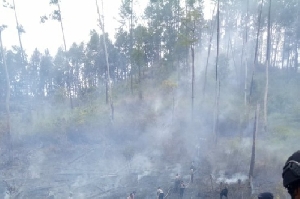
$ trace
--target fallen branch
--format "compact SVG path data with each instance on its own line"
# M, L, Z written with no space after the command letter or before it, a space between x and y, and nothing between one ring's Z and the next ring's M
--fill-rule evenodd
M92 149L87 152L81 155L68 163L68 165L72 164L80 159L81 159L87 155L91 152L95 150L93 149Z

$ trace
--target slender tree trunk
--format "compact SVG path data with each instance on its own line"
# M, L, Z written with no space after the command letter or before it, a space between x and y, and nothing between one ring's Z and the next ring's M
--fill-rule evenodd
M217 11L217 54L216 59L215 72L215 76L216 84L217 86L218 78L218 69L219 53L219 48L220 32L220 9L219 11L220 7L219 9L220 0L218 0Z
M190 46L186 45L185 52L186 53L185 60L185 70L186 74L184 75L188 74L189 70L189 66L187 65L189 65L188 61L189 47ZM187 18L188 10L188 6L187 2L188 4L187 0L185 0L185 18ZM185 30L185 38L188 38L188 28L186 25Z
M261 2L259 14L258 21L257 33L256 38L255 56L254 59L254 69L257 68L258 56L259 39L260 33L261 24L262 8L263 4L263 0Z
M98 3L98 1L96 0L97 13L98 15L99 25L102 31L104 47L105 54L105 58L107 69L107 77L108 93L108 97L109 103L111 110L111 119L113 122L114 118L114 107L112 99L112 92L110 76L110 68L108 59L108 55L106 43L106 38L105 34L104 21L103 17L101 17L99 8ZM103 8L103 0L101 1L102 5L102 10Z
M219 48L220 30L220 22L219 17L220 19L219 5L219 1L221 0L218 0L217 7L217 53L216 58L215 73L216 89L214 114L214 118L213 133L215 137L215 144L217 144L218 138L218 124L219 106L220 86L220 82L218 80L218 70L219 52Z
M235 59L235 54L234 47L232 45L231 38L229 43L230 47L232 57L233 63L233 64L237 78L238 79L238 75L239 77L238 72L237 65ZM237 79L238 83L240 83L240 80L238 80Z
M287 71L289 71L290 61L290 59L291 53L289 49L287 52L287 62L286 67ZM290 43L290 42L289 41L289 43Z
M255 115L254 125L253 132L253 136L252 151L250 164L249 175L249 179L252 193L253 191L253 187L252 183L253 185L252 179L253 181L253 175L255 164L256 148L256 137L258 130L258 126L259 110L259 104L257 104Z
M249 92L249 97L248 102L249 100L249 106L251 103L252 99L251 99L253 91L254 77L255 71L257 67L258 58L258 54L259 38L260 34L261 20L262 12L263 0L262 0L260 6L258 20L256 39L255 53L254 55L253 68L251 82ZM248 113L250 110L249 108L249 110Z
M133 49L133 0L131 0L130 4L131 8L130 23L130 67L131 65L130 74L130 87L131 93L133 96L133 73L132 75L133 67L132 55Z
M298 66L298 43L296 43L295 46L295 51L294 64L294 68L295 72L297 72Z
M180 24L179 26L180 20L180 0L177 0L176 5L176 40L178 43L180 33L179 33L180 31L179 30ZM180 62L179 58L180 59L178 55L177 58L177 81L179 85L180 77L181 77L180 72Z
M215 23L214 24L212 20L211 22L211 33L209 41L208 52L207 58L206 61L204 76L203 91L202 90L203 100L205 97L206 88L207 80L207 74L208 66L210 55L212 42L213 36L214 31ZM211 15L214 15L215 9L217 7L214 7L213 14ZM215 20L214 22L216 22Z
M138 93L139 97L139 100L142 100L143 99L143 95L141 81L141 66L140 59L140 55L138 55L138 61L139 59L138 64L138 81L139 95ZM139 50L140 52L140 49Z
M61 27L62 35L63 39L65 59L65 63L68 68L68 78L67 76L68 81L67 85L68 89L67 87L69 93L70 107L72 110L74 106L73 107L73 102L71 88L71 66L69 66L66 55L67 49L65 36L63 23L62 18L61 10L59 2L57 2L57 5L60 16L59 20Z
M277 34L276 46L274 50L274 56L272 66L275 67L276 67L276 63L278 50L278 47L281 40L280 33Z
M16 8L15 4L15 0L13 0L13 6L15 18L17 27L18 35L19 43L21 51L21 56L23 64L25 63L25 59L23 47L22 45L21 34L19 23L17 16Z
M243 117L241 112L240 117L239 131L240 139L242 139L242 135L243 137L241 126L242 128L242 123L246 118L247 120L247 115L250 109L250 106L247 106L247 92L248 86L247 88L248 78L248 47L247 49L248 43L248 32L249 14L249 0L247 0L246 10L245 25L245 35L243 38L243 43L241 61L241 67L245 66L244 67L244 88L243 92L244 98L244 115Z
M62 34L64 46L65 54L67 52L66 41L65 37L64 28L62 20L62 16L61 12L60 5L61 4L57 3L59 14L60 12L60 21L59 19L60 22Z
M300 35L299 31L298 31L296 31L296 47L295 52L296 50L295 66L295 72L298 72L299 65L298 58L299 57L298 53L298 49L300 44L299 43L299 39ZM299 22L300 18L300 4L298 0L297 3L297 16L296 20L297 18L296 22L297 21L296 25L297 29L299 30L300 26L300 20Z
M287 36L285 31L283 38L283 46L281 52L282 56L281 57L281 68L284 69L284 65L285 55L285 51L286 41L287 37L286 39Z
M247 87L248 71L248 61L247 50L245 53L245 60L244 62L244 58L242 55L241 63L244 63L245 67L244 86L244 106L246 111L247 103ZM245 36L245 41L243 45L243 56L244 54L245 48L247 47L248 41L248 31L249 15L249 0L247 0L247 6L246 19Z
M264 97L264 130L267 131L267 113L268 97L269 79L269 72L270 58L270 54L271 48L270 50L271 40L271 5L271 0L269 0L269 5L268 22L268 28L267 45L267 55L266 60L267 58L266 71L266 75L265 77L266 81Z
M195 72L194 57L194 46L192 43L191 47L191 51L192 63L192 97L191 95L192 101L192 108L191 106L192 110L191 109L192 113L191 111L192 114L192 119L193 121L194 113L194 92L195 76Z
M214 136L214 141L216 145L218 142L218 138L219 134L218 136L219 126L219 112L220 96L220 91L221 89L220 80L217 85L216 92L215 106L214 115L214 124L213 128Z
M11 128L10 109L10 82L8 70L6 62L6 60L3 46L2 39L2 30L5 28L0 27L0 41L1 51L3 62L5 74L6 80L6 96L5 103L7 124L6 128L6 134L5 136L9 151L9 155L11 160L12 160L12 153L11 155L12 150L11 133Z

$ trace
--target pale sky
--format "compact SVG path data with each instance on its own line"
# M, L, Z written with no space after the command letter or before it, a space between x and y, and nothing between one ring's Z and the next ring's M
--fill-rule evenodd
M63 46L63 42L60 25L59 21L49 20L44 23L40 23L40 16L47 15L53 10L57 8L53 5L49 5L49 0L15 0L19 23L24 27L25 32L22 36L22 41L23 47L28 55L30 56L35 48L38 48L42 53L47 47L50 51L50 55L54 56L58 48ZM73 42L88 42L90 30L95 29L99 32L101 31L97 25L97 12L95 4L95 0L61 0L61 9L65 34L66 39L67 49L71 46ZM1 0L0 9L0 25L4 24L9 27L3 31L2 36L4 46L9 49L13 45L19 46L14 13L13 9L3 8L2 5L2 0ZM103 0L104 6L105 26L106 32L110 32L108 33L113 40L115 31L120 25L117 20L121 3L121 0ZM142 12L146 4L149 0L137 0L138 5L135 5L135 11ZM99 5L101 8L101 0L98 0ZM13 0L5 0L10 2ZM209 2L212 0L206 0Z
M53 56L56 52L58 47L63 46L63 42L60 25L59 21L49 20L44 23L40 23L40 16L41 16L51 13L51 10L56 9L54 5L49 6L49 0L15 0L19 23L24 27L26 33L22 34L22 40L23 46L26 51L26 53L30 55L33 50L37 47L41 52L48 48ZM65 34L67 46L67 48L70 47L73 42L88 42L90 30L95 29L99 32L101 31L97 25L97 12L95 4L95 0L61 0L61 9ZM4 24L9 27L3 31L2 36L4 47L9 48L13 45L19 45L15 19L13 10L0 6L0 25ZM113 38L115 29L119 26L119 24L116 19L118 16L120 4L120 0L104 0L104 5L105 27L107 32L112 32L111 38L112 36ZM98 1L101 7L100 0L98 0Z

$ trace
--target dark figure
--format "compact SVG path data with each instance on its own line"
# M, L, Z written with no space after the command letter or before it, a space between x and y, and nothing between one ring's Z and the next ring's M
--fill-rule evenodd
M194 179L194 169L191 169L190 173L191 171L191 175L190 182L193 183Z
M192 168L195 172L196 169L194 165L194 164L193 160L190 167L191 170Z
M224 198L223 197L223 196L227 198L228 192L228 190L226 186L225 188L221 190L220 195L220 199Z
M163 199L164 198L164 194L162 189L159 187L158 187L157 191L157 195L158 199Z
M289 157L286 162L283 168L282 179L283 177L283 185L288 191L292 199L300 199L300 150L298 150Z
M135 193L137 192L134 191L131 193L130 194L127 198L128 199L134 199L135 197Z
M263 192L265 193L261 193L258 195L258 199L273 199L273 194L269 192Z
M183 196L185 188L185 183L184 185L183 181L181 181L180 186L180 198L183 198Z
M179 174L176 174L175 178L174 191L176 194L178 192L180 184L180 178Z

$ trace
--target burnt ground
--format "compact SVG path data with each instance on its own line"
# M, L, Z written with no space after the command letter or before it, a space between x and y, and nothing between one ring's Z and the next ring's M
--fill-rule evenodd
M174 192L174 176L179 172L187 186L184 194L184 198L197 198L202 199L215 198L219 198L220 186L220 177L211 175L212 169L210 163L204 156L195 162L196 168L195 179L194 183L189 183L190 179L189 172L190 161L184 160L179 164L164 161L156 151L148 151L136 152L133 157L129 162L122 154L123 148L100 140L91 142L87 139L83 143L66 138L51 141L43 142L43 138L34 144L23 140L21 145L15 144L12 152L13 156L12 161L9 161L9 156L7 151L2 150L0 169L0 175L2 180L0 183L0 198L10 198L5 195L8 191L11 198L19 199L68 198L71 192L74 198L91 199L101 198L102 199L125 199L131 191L136 191L136 199L152 199L156 197L156 190L159 185L165 191L166 198L175 199L179 198L179 194ZM238 177L232 177L233 172L222 177L226 182L226 178L232 180L226 184L229 190L228 197L238 199L254 198L255 194L252 195L248 180L242 179L240 185L238 182ZM269 189L279 196L283 189L275 187L278 185L267 182ZM261 184L258 184L259 191L263 191L267 187ZM282 194L279 198L286 198ZM262 178L259 182L263 182Z

